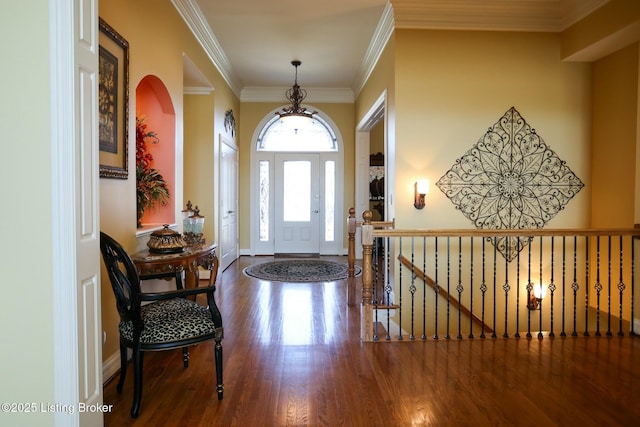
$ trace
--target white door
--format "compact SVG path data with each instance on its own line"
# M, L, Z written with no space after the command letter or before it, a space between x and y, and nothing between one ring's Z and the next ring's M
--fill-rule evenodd
M220 196L220 234L218 252L221 272L225 269L234 261L238 258L238 244L237 211L238 199L237 194L238 182L238 160L237 149L233 143L224 139L221 135L220 144L220 182L219 186Z
M76 18L75 25L77 37L76 43L76 92L79 96L75 107L76 115L76 130L78 137L76 149L76 174L79 184L76 188L76 199L79 204L76 220L76 262L77 274L76 289L77 293L79 388L78 401L88 406L102 403L103 380L102 373L102 342L100 272L99 231L99 193L98 172L96 166L98 162L98 125L97 121L98 97L98 33L93 26L86 25L87 21L97 22L97 16L85 16ZM102 425L102 414L84 411L79 414L80 425ZM76 10L96 10L97 0L76 0Z
M276 254L319 254L320 248L320 229L321 207L319 187L319 154L275 154L275 192L274 196L275 234L274 248Z
M98 52L98 0L50 0L52 79L51 101L52 115L52 152L56 157L52 171L54 236L53 277L54 322L52 332L55 349L54 360L55 403L76 409L72 411L55 412L55 425L103 426L103 415L98 411L79 411L80 406L102 405L102 339L100 285L98 152L97 110Z

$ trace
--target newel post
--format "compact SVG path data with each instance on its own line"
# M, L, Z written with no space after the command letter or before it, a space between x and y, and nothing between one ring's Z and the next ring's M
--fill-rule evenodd
M363 282L361 312L361 341L373 341L373 284L373 267L372 263L373 241L373 231L374 227L371 223L372 215L372 211L365 211L363 214L363 221L361 234L361 238L363 250L362 283Z
M355 305L355 293L356 289L355 274L355 261L356 257L355 252L355 239L357 224L355 214L355 210L353 207L349 209L349 214L347 218L348 242L348 269L347 292L347 301L349 306Z

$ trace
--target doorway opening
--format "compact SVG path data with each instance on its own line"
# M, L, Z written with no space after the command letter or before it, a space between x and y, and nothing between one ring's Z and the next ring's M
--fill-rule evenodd
M328 117L320 112L311 118L293 117L279 118L274 112L263 119L256 130L252 152L251 201L251 255L270 255L286 254L291 255L340 255L344 252L342 233L342 210L343 190L339 185L343 176L343 156L341 139L336 127Z

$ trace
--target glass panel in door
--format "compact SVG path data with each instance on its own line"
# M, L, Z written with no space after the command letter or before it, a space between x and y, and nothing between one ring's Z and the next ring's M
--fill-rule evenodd
M298 253L315 254L319 253L319 220L320 216L318 154L282 154L275 157L275 245L275 253L285 254L294 254Z

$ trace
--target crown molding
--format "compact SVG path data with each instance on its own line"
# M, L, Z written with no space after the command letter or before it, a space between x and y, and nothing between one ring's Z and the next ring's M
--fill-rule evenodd
M212 87L200 86L184 86L183 89L183 94L188 95L207 95L211 94L214 90Z
M306 87L302 89L307 90L307 96L304 101L306 103L354 103L354 92L349 88L330 88ZM289 87L246 87L241 90L240 102L290 102L286 99L285 94Z
M231 65L229 61L204 17L195 0L170 0L174 6L205 51L226 82L234 93L239 97L241 85L234 76Z
M394 0L395 22L396 28L411 29L477 30L504 31L558 32L562 31L609 1L610 0L521 0L517 1L507 0L485 0L481 2L472 0L458 0L454 1L446 0L424 2L420 0Z
M500 0L485 0L481 2L469 1L457 1L453 2L445 1L424 3L417 0L398 0L394 2L396 28L408 29L481 30L508 31L557 31L560 26L560 21L555 13L550 12L559 2L521 0L516 2Z
M357 73L357 77L354 83L354 93L358 95L368 80L376 65L394 30L394 12L390 2L387 2L362 62Z

